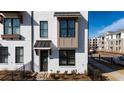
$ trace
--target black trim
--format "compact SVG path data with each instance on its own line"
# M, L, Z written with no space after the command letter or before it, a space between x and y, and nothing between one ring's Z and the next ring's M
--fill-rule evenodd
M75 18L61 18L59 21L59 36L62 37L75 37L75 28L76 24L75 26L76 21ZM66 30L67 32L66 31L66 36L62 36L61 33L61 21L64 20L65 20L67 25ZM70 26L67 26L69 25L68 21L74 21L74 29L73 27L74 31L74 36L69 36L69 29L73 29L68 27Z
M3 50L3 48L6 48L7 49L7 54L4 54L3 56L2 54L0 53L0 59L2 55L2 57L4 56L4 57L7 56L7 62L0 62L0 63L8 63L8 55L10 55L8 54L8 47L0 47L0 48L2 48L1 50ZM1 52L1 51L0 52Z
M47 26L48 26L48 21L44 21L40 21L40 37L43 38L48 38L48 31L48 27L47 28L47 29L42 29L41 26L41 22L45 23L46 22L47 24ZM47 36L41 36L41 31L43 30L47 30Z
M20 46L16 47L15 48L15 63L24 63L24 47ZM20 55L17 54L17 49L20 48L18 49L22 48L23 50L23 55L18 54ZM20 56L18 57L23 57L23 62L18 62L17 57Z
M31 69L33 73L34 71L34 52L33 48L34 40L34 13L35 12L31 11L31 52L32 50L31 57Z
M7 19L11 19L11 24L12 28L11 26L12 33L10 34L14 34L13 31L14 26L13 25L13 20L15 19L19 19L19 23L20 22L19 24L19 33L20 35L20 23L21 25L20 18L8 18L4 18L4 23L3 21L4 25L4 29L3 27L4 31L4 34L6 34L5 31L5 26L6 28L5 24L5 20Z
M59 50L59 66L75 66L75 50ZM67 55L66 57L61 57L60 54L61 51L65 51ZM68 56L70 51L73 51L74 53L74 58L69 58L69 56ZM66 64L63 64L60 62L61 58L65 59L66 60ZM69 59L74 59L74 64L70 64L69 61Z

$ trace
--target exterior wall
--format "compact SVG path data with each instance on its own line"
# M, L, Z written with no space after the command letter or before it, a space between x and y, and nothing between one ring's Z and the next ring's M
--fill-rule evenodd
M99 50L98 49L99 38L95 38L97 37L93 38L90 38L88 44L89 51L91 49Z
M54 12L34 12L34 19L35 23L34 28L34 42L35 44L36 40L51 40L52 42L51 49L52 47L52 55L49 55L48 60L48 72L53 72L60 71L60 73L63 73L65 71L71 72L72 70L76 70L80 73L85 73L83 72L87 71L88 56L87 53L88 49L87 51L88 43L87 44L88 37L88 33L87 26L88 16L87 12L81 12L82 16L78 19L79 24L78 27L79 31L78 29L78 48L76 48L75 60L76 64L75 66L59 66L59 48L57 46L57 19L54 15ZM48 21L48 38L40 38L39 22L41 21ZM35 55L37 54L34 51L34 67L35 71L39 72L40 70L40 60L39 55Z
M21 23L20 30L20 34L22 35L24 40L3 40L1 37L2 34L3 36L3 23L1 24L0 22L0 41L1 47L5 47L4 46L8 47L8 52L9 54L8 59L8 63L0 63L0 71L2 68L2 70L4 69L13 70L18 68L24 64L30 63L31 61L31 23L30 25L31 21L31 13L29 12L24 12L22 13L23 19L23 23ZM19 47L17 46L22 47L24 47L24 63L15 63L15 47ZM16 14L5 14L5 17L8 18L15 18L17 17Z
M66 37L59 37L59 31L60 33L59 28L59 20L57 20L57 29L58 27L57 34L57 41L58 45L56 45L60 48L71 48L69 47L73 48L77 48L78 46L78 18L75 18L76 22L75 20L75 37L68 37L70 38Z
M105 37L104 35L105 39L104 38L103 42L106 42L103 44L99 43L98 47L99 45L99 51L111 52L115 53L119 53L124 54L124 31L118 31L116 32L106 33ZM118 33L119 34L121 34L120 37L117 38ZM100 40L102 43L102 39L100 39ZM104 46L104 49L101 48Z

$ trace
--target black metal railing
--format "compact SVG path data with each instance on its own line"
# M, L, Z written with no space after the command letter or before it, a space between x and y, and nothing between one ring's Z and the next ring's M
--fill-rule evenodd
M16 81L14 80L20 81L28 79L26 78L30 73L31 75L32 70L31 69L31 63L26 63L28 64L23 64L22 66L15 70L11 71L7 71L7 73L1 78L0 79L0 80L4 80L11 81L9 80Z

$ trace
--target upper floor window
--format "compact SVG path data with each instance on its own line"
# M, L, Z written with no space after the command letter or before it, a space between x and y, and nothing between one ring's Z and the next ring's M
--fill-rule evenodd
M48 21L40 21L40 37L48 37Z
M111 39L113 39L113 35L111 35Z
M61 19L60 20L60 37L75 37L75 19L71 18L69 19L63 18Z
M19 34L20 32L20 20L17 18L5 18L4 21L4 34Z
M0 47L0 63L8 63L8 47Z

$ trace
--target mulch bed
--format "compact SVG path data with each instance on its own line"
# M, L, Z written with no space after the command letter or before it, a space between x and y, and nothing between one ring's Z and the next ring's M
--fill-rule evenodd
M74 74L76 75L72 74L58 74L52 73L54 74L50 74L50 76L49 80L58 81L91 81L91 78L89 76L82 74Z
M25 71L25 75L23 72L19 71L12 71L4 70L6 71L2 70L4 71L0 71L0 80L3 81L13 81L11 80L16 81L24 81L35 80L36 73L35 75L34 73L27 71L26 73Z

